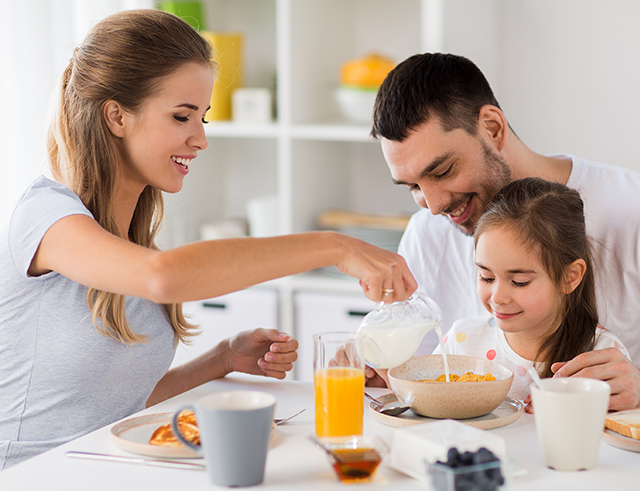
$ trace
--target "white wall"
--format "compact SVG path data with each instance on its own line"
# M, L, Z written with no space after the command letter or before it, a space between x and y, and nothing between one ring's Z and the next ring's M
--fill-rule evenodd
M45 143L46 127L46 115L52 92L69 61L74 47L80 44L90 27L104 16L129 8L150 8L154 0L0 0L0 228L4 226L15 201L30 182L47 168Z
M633 0L521 0L503 2L502 37L500 43L503 54L500 84L502 91L500 95L504 109L519 136L534 149L544 153L564 152L640 170L640 36L640 2Z
M489 80L510 123L520 138L533 150L543 153L571 153L587 158L640 170L640 28L640 2L632 0L445 0L445 51L466 55L478 64Z

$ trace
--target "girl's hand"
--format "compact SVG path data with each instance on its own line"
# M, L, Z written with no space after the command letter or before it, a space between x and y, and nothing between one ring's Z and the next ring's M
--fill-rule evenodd
M373 369L372 367L365 365L365 386L372 387L388 388L390 385L388 381L387 369ZM352 346L350 345L339 349L338 349L334 358L329 361L329 366L357 366L356 356L357 356Z
M365 386L370 387L390 388L390 385L388 379L387 369L374 369L366 365L365 370Z
M257 375L262 375L279 379L284 379L287 371L293 369L293 363L297 358L298 341L287 334L274 329L257 328L253 330L242 331L229 339L229 372L234 371Z
M529 414L534 414L534 411L532 403L532 398L530 394L528 394L523 400L524 405L525 403L524 411L528 413Z

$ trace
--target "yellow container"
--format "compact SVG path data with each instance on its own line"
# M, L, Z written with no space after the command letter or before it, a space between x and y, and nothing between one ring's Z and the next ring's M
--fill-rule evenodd
M206 115L206 119L211 121L230 120L232 115L231 111L232 103L232 94L234 90L243 86L243 35L239 33L224 33L203 31L202 35L209 41L213 48L213 59L218 63L211 101L211 107Z

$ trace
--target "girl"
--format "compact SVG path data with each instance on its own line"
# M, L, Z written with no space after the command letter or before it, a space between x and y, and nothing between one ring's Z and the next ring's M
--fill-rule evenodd
M197 154L208 146L203 127L213 85L210 45L180 18L161 11L124 11L99 22L76 50L62 77L58 102L47 140L53 180L40 176L21 197L0 242L0 469L89 432L198 385L236 370L283 379L296 357L297 341L274 329L245 332L223 342L192 362L169 371L177 341L186 341L194 332L182 313L181 302L218 296L278 277L331 265L359 279L366 295L373 300L405 300L416 288L415 281L400 256L337 233L322 232L261 239L241 239L199 242L162 252L153 243L162 219L162 192L179 192Z
M530 378L526 370L533 366L542 377L553 377L553 363L567 361L586 351L615 347L628 357L627 350L615 335L598 325L593 265L585 229L583 203L578 192L561 184L536 178L528 178L511 182L503 188L480 219L474 235L477 272L477 294L490 314L487 318L458 320L444 339L444 349L448 353L483 357L513 369L514 377L509 396L528 401ZM441 353L439 347L433 353Z

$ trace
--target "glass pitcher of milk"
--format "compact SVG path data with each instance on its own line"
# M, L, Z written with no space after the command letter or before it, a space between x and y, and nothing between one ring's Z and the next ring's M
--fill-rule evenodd
M408 300L389 304L380 303L377 308L365 316L356 334L356 350L361 359L368 365L374 368L391 368L402 364L411 358L418 348L423 337L431 329L435 329L439 333L442 322L442 312L438 305L429 297L419 292L415 292Z

